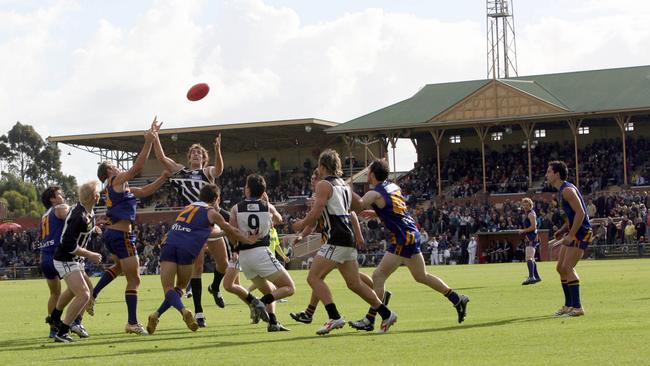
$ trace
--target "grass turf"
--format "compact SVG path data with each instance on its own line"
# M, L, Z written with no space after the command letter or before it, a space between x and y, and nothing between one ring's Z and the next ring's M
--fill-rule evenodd
M559 281L552 262L539 263L543 282L530 286L520 286L527 272L525 263L464 266L443 266L429 267L430 272L439 276L457 291L471 297L465 323L458 324L455 310L443 296L412 280L406 268L399 268L386 285L394 293L389 307L400 315L397 324L385 335L356 331L347 326L326 336L316 336L315 331L326 319L324 307L319 303L312 325L294 323L287 313L304 310L310 294L305 271L290 271L297 285L297 293L286 302L277 304L277 317L292 332L268 333L265 324L250 325L248 307L232 295L225 293L226 309L217 308L205 288L203 301L208 327L193 333L186 328L179 313L172 309L163 315L155 335L145 337L125 334L126 306L123 300L125 281L121 276L105 289L98 300L93 318L85 314L84 323L92 337L70 344L56 344L47 338L48 329L44 321L48 294L45 280L0 281L0 307L4 310L0 320L0 364L52 364L63 361L74 361L89 365L213 364L352 365L432 365L561 365L644 364L650 357L650 349L646 345L650 333L648 280L650 276L650 260L582 261L577 269L581 277L582 301L588 315L578 318L554 317L550 315L564 302ZM367 305L348 290L339 274L334 272L328 278L338 309L347 320L357 320L365 314ZM147 315L156 309L163 298L158 276L144 276L141 284L138 313L140 322L146 325ZM204 287L211 281L212 274L204 274ZM184 303L193 310L191 298Z

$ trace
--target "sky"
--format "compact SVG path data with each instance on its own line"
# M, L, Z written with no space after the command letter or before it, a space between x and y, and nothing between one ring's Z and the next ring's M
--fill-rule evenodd
M158 115L167 128L299 118L318 118L343 123L414 95L425 84L486 78L486 1L477 0L434 1L430 0L327 0L240 0L236 1L148 0L79 1L69 0L0 0L0 134L4 134L18 121L34 126L43 137L147 128L153 116ZM639 0L604 1L600 0L518 0L513 3L519 76L650 64L650 2ZM63 171L83 181L93 178L98 157L61 144ZM411 170L416 155L409 140L398 143L397 170ZM189 86L204 81L212 87L208 98L193 104L184 98Z

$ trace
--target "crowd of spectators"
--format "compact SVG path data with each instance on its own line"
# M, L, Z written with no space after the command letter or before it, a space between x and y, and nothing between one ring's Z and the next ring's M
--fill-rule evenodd
M428 261L434 262L434 254L438 263L445 264L455 263L460 264L469 263L473 240L478 232L493 232L522 229L525 215L518 202L507 201L497 205L488 205L477 197L456 205L453 201L444 201L440 204L430 200L428 205L411 208L412 215L425 238L423 252ZM601 192L587 197L587 212L591 218L602 219L603 224L595 227L595 244L622 248L627 252L649 237L648 208L650 197L647 192L631 191L623 191L615 193ZM0 232L0 268L38 266L39 258L38 247L39 233L37 228L19 232ZM160 244L169 227L169 223L160 222L156 224L137 224L134 230L137 238L137 249L140 256L142 274L158 273ZM366 222L362 222L362 230L366 244L359 252L358 262L365 267L378 265L390 240L390 233L381 225L376 229L370 229ZM504 241L495 241L475 256L479 263L507 262L523 258L523 243L511 243ZM562 221L555 198L541 199L534 200L538 229L549 229L551 234L561 225ZM284 222L276 227L280 234L292 234L291 223L305 215L306 208L291 212L281 210ZM88 243L89 249L102 253L105 267L110 263L110 256L102 244L101 237L97 236ZM99 273L102 269L87 262L86 270L91 274ZM206 256L205 270L210 271L213 265L212 259ZM606 254L605 249L596 253Z
M243 166L236 168L230 166L225 168L221 176L217 179L217 183L221 188L221 202L227 204L241 201L244 197L244 189L246 178L249 174L258 173L265 177L267 184L267 193L272 202L286 201L289 197L298 196L311 196L310 180L312 165L306 161L302 169L297 167L291 170L281 171L269 169L264 159L261 159L257 170L248 169ZM141 203L141 207L152 205L158 210L181 207L181 199L176 189L167 182L158 192L148 200ZM275 165L279 164L278 160L272 159Z
M587 194L594 193L615 185L624 184L622 164L623 159L621 138L611 139L599 139L579 150L580 172L580 189ZM487 191L491 193L514 193L525 192L530 189L528 182L528 158L526 145L503 145L498 151L486 146L485 155ZM447 158L442 161L441 174L445 179L442 184L449 189L447 195L454 198L470 197L483 191L481 151L477 149L466 149L460 148L450 152ZM538 143L532 145L531 160L532 180L534 184L541 184L543 192L551 189L543 182L548 160L564 160L570 168L575 166L575 151L572 143L566 142ZM650 184L650 141L643 137L626 139L629 179L629 185L640 186ZM400 181L404 191L426 199L436 194L437 188L437 170L434 156L416 164L415 168L403 177ZM575 181L574 169L570 169L568 180Z
M484 197L474 194L482 190L481 156L478 150L459 149L451 152L442 167L442 175L452 182L451 197L439 203L433 199L437 194L437 166L434 158L417 163L414 169L399 180L413 217L424 234L430 238L423 247L426 256L435 251L440 263L468 263L472 237L478 232L492 232L521 229L525 215L517 202L506 201L498 205L487 205ZM580 150L580 188L587 198L587 212L591 218L604 218L604 224L596 227L596 243L611 246L624 245L626 250L635 243L644 242L649 233L647 208L650 203L647 193L638 191L604 192L604 188L623 183L621 139L600 139ZM268 164L263 157L254 169L227 167L219 178L224 206L242 199L246 175L256 172L266 176L267 190L272 201L281 202L292 196L308 197L312 194L309 179L314 166L308 158L302 166L283 172L279 160L272 158ZM486 150L488 186L491 192L502 193L527 191L527 154L523 146L507 145L500 151ZM0 233L0 268L38 266L37 248L39 235L37 228L23 231ZM156 273L161 241L170 224L162 222L156 225L138 224L135 229L143 273ZM572 143L537 143L532 156L533 181L542 181L549 160L562 159L572 168L574 149ZM650 142L644 138L629 138L627 142L628 168L632 185L646 185L650 180L648 163ZM362 228L367 245L359 253L359 264L373 266L379 262L390 239L388 232L382 227L371 231L364 222ZM479 262L497 262L518 260L524 250L521 243L493 242L484 252L475 254ZM553 231L562 224L555 199L542 199L534 201L538 219L538 228ZM141 207L154 204L156 208L181 207L177 191L167 184L148 201L140 201ZM285 222L277 227L280 234L292 234L291 223L307 214L305 208L281 211ZM89 243L90 249L102 252L105 264L111 261L98 236ZM87 270L92 273L101 270L89 264ZM206 267L214 264L206 257ZM359 165L354 160L346 164ZM570 175L567 180L574 181L575 177Z

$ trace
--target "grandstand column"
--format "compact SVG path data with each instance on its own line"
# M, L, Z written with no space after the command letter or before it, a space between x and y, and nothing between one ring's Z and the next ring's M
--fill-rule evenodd
M523 131L526 138L527 143L528 165L528 180L529 184L528 189L532 189L532 167L531 144L531 139L536 122L525 123L525 122L518 123Z
M631 116L625 116L618 114L615 117L616 122L620 128L622 136L623 160L624 186L627 186L628 184L627 163L626 146L626 127L630 123Z
M567 122L572 132L574 139L575 166L575 183L576 187L579 187L579 178L578 145L577 137L578 135L578 130L583 120L581 119L577 119L568 118Z
M481 150L483 181L483 193L487 193L486 167L485 160L485 140L489 130L489 127L477 126L479 127L474 127L478 135L481 142Z
M440 145L442 141L442 138L444 134L444 129L432 129L428 131L430 132L436 144L437 156L437 165L438 187L438 196L442 196L442 186L441 173L440 150Z
M388 142L389 140L392 149L393 161L393 173L396 173L396 159L395 154L396 148L396 144L399 135L397 133L390 134L392 135L388 137Z
M376 155L370 150L369 146L379 142L381 142L381 140L379 139L375 139L371 141L369 137L364 135L363 136L359 136L356 141L363 145L364 147L364 165L366 168L369 164L368 163L368 154L370 154L372 159L378 159ZM381 159L381 155L380 153L380 157Z
M344 135L344 141L348 150L349 173L350 177L350 186L353 187L353 169L352 148L354 144L354 137L348 135Z

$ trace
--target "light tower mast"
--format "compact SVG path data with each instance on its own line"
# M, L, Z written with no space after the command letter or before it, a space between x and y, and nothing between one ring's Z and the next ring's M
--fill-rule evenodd
M495 79L513 77L518 75L517 70L515 31L513 8L512 0L487 0L487 78Z

